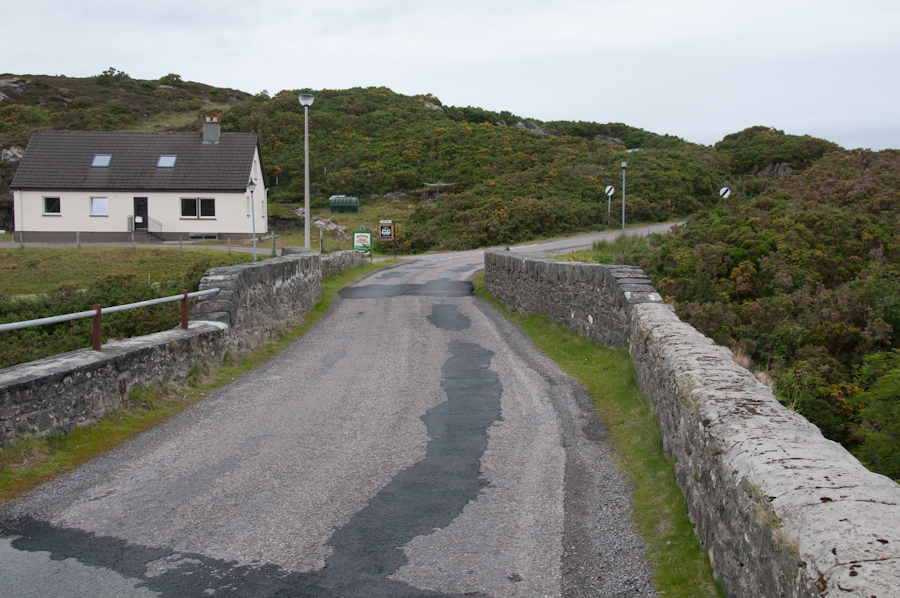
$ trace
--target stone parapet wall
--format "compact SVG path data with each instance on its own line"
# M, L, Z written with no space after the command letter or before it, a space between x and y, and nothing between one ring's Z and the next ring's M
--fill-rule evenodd
M628 266L612 266L526 257L507 251L486 251L485 256L485 288L508 306L519 311L539 313L596 342L608 346L621 346L627 343L629 310L632 305L643 302L662 303L662 299L640 268Z
M0 445L27 435L43 437L55 432L69 432L79 426L99 421L110 411L122 406L131 390L182 380L199 361L220 362L225 351L224 328L198 322L186 331L180 328L106 344L100 352L82 349L0 370Z
M698 537L708 547L712 563L729 596L900 596L900 485L866 469L843 447L824 438L817 427L779 403L769 388L733 361L731 352L680 321L667 305L635 305L631 320L630 349L643 393L654 406L667 453L673 457L677 479L683 489Z
M634 286L639 271L600 265L535 260L507 252L490 251L485 254L485 288L514 309L542 314L598 342L613 346L628 343L642 392L653 406L663 437L665 451L673 458L677 480L683 491L697 535L708 550L716 575L729 597L900 597L900 485L868 470L839 445L824 438L816 426L782 406L767 387L733 361L731 353L680 320L643 281ZM609 331L596 330L601 324L609 326Z
M201 280L199 290L220 288L219 294L199 298L194 306L191 321L211 321L223 323L230 328L227 341L230 350L242 351L255 348L298 324L321 298L322 262L319 253L304 251L262 261L209 269Z
M362 252L354 250L348 250L344 251L340 251L328 254L322 256L322 280L334 275L339 274L348 269L365 263L368 260Z
M368 260L362 252L355 250L345 250L321 255L322 271L322 280L351 268L365 263ZM317 252L300 247L286 247L282 249L282 256L293 255L308 255L319 254Z

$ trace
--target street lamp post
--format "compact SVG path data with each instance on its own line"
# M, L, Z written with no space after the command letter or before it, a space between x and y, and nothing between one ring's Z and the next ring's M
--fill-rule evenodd
M254 257L253 261L256 262L257 260L257 252L255 228L255 208L254 204L253 193L255 189L256 184L251 178L248 183L247 186L250 192L251 216L251 221L253 240L253 251Z
M304 170L305 174L305 196L304 205L305 223L304 227L305 237L305 249L311 249L310 232L310 212L309 197L310 193L309 184L309 163L308 118L308 109L313 103L315 97L311 94L299 94L299 102L304 108L304 160L305 166Z
M625 228L625 174L627 163L627 158L622 158L621 162L622 172L622 230L624 234Z

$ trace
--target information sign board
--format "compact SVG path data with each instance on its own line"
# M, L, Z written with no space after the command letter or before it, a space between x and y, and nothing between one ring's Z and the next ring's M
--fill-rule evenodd
M370 249L371 245L371 233L354 233L354 249L366 251Z

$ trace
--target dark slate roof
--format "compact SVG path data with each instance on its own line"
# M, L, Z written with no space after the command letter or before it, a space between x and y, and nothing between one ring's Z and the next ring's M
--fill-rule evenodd
M10 187L14 189L33 190L75 190L244 191L248 182L254 153L260 147L257 133L222 133L219 144L202 144L202 133L147 133L79 131L39 131L32 135ZM178 155L175 169L157 169L159 155ZM91 168L95 154L112 154L109 168Z

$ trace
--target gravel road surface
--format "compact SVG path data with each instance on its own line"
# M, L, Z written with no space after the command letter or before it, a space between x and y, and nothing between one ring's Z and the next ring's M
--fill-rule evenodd
M481 252L426 256L372 274L345 290L315 327L277 356L186 411L68 475L0 509L0 596L161 596L436 597L653 597L644 545L630 521L629 491L612 460L603 429L582 389L483 301L471 295L470 276L484 265Z

